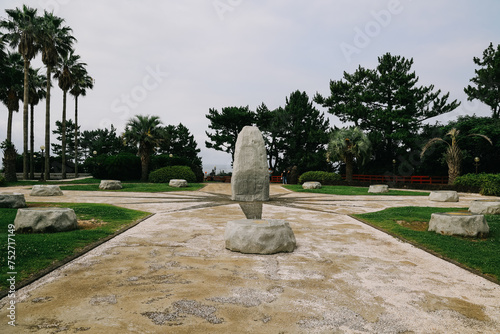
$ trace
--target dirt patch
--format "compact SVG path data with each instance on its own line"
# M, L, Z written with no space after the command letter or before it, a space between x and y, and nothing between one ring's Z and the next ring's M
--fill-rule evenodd
M83 230L93 229L104 225L107 224L107 223L101 220L93 219L89 220L79 220L77 221L78 225L78 229L85 229Z
M406 228L408 228L415 231L427 231L429 227L429 223L424 221L414 221L410 222L402 220L399 220L395 222L397 223L397 224Z

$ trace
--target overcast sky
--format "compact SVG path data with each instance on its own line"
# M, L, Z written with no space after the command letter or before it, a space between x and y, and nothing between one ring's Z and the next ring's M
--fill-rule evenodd
M205 116L210 108L219 109L228 106L248 106L253 110L263 102L271 109L284 105L286 97L296 90L304 91L312 98L316 92L329 95L329 81L341 79L344 71L351 73L360 65L366 68L376 68L378 57L387 52L414 59L414 68L422 86L431 84L463 103L457 110L439 118L444 123L466 114L491 115L489 108L478 102L468 102L463 89L474 75L475 66L472 60L474 56L480 57L491 41L496 46L500 41L500 1L496 0L329 0L179 0L175 1L143 0L39 0L29 1L0 0L2 18L6 17L5 9L21 7L23 3L38 9L41 16L46 9L65 19L78 41L74 47L95 82L95 87L79 100L79 123L83 131L107 127L112 123L121 133L127 120L137 114L159 115L164 125L182 123L190 130L198 144L206 172L215 166L219 169L230 169L230 155L204 147L209 122ZM45 105L44 100L36 109L35 148L43 146ZM63 94L57 86L52 91L51 120L61 120ZM18 151L22 152L22 114L14 114L13 139ZM0 138L6 138L7 108L0 104ZM74 100L72 96L68 100L68 118L74 118ZM39 55L33 63L35 67L43 67ZM343 125L330 116L332 124Z

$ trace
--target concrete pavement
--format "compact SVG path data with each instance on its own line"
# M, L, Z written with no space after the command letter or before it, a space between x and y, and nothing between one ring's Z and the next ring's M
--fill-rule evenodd
M227 221L245 218L240 206L229 199L230 184L211 184L200 191L152 194L138 193L65 191L63 197L31 198L27 188L16 190L26 193L26 201L77 202L106 203L151 212L155 215L108 242L19 291L17 298L17 327L7 326L7 298L0 301L0 332L7 328L9 333L77 333L428 333L500 333L500 286L449 263L351 218L347 214L377 211L388 207L411 206L467 207L472 200L485 197L462 193L460 203L440 203L428 201L427 197L373 196L338 196L290 192L277 185L271 186L271 201L263 204L263 218L284 219L289 221L297 240L297 249L291 254L257 255L234 253L224 248L224 228Z

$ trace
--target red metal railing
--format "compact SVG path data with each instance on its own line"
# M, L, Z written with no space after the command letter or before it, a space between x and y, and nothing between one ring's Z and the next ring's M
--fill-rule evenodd
M430 184L448 184L448 176L404 176L382 175L369 175L353 174L353 181L374 182L388 182L407 183ZM345 179L345 175L342 175L342 178Z

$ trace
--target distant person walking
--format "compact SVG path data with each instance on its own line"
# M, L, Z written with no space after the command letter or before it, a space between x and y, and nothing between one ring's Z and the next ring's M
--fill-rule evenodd
M287 184L287 171L285 170L284 169L281 175L282 179L282 183L285 184Z

